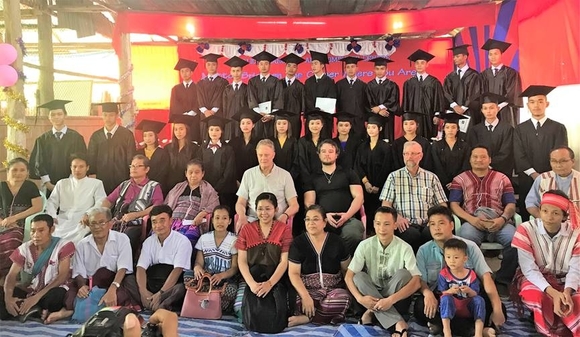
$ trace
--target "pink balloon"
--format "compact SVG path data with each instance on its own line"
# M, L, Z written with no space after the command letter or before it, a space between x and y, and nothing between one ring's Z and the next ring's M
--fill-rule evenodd
M17 52L15 48L11 44L3 43L1 44L0 45L0 65L7 65L11 64L16 60L17 56Z
M0 65L0 87L7 87L12 86L17 83L18 79L18 74L16 70L12 67L8 65Z

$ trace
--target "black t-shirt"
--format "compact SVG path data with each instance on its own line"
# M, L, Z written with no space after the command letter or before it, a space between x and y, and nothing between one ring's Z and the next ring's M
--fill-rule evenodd
M316 252L306 233L304 233L294 239L290 248L288 257L290 261L301 265L301 275L307 275L317 273L319 270L318 257ZM341 271L341 262L346 261L350 256L344 245L341 237L333 233L328 233L328 235L322 249L320 256L322 271L323 273L336 274Z
M351 169L344 169L337 165L335 172L329 175L321 171L311 173L311 180L307 185L305 190L310 191L314 190L316 194L316 203L324 208L325 212L336 213L340 213L348 211L353 200L350 190L350 185L360 185L360 180L356 173Z

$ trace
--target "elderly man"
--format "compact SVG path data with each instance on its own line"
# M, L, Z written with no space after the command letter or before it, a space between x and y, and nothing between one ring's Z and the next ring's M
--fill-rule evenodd
M492 242L496 241L504 247L501 267L497 272L495 282L503 286L499 289L504 294L512 280L518 265L517 252L515 248L511 247L511 242L516 230L511 220L515 212L515 201L514 190L508 177L501 173L490 169L491 159L488 149L482 146L477 146L472 149L470 158L471 170L462 173L455 177L450 186L450 207L454 214L464 221L461 227L459 235L474 242L479 245L486 239Z
M542 195L549 190L562 190L579 209L580 207L580 172L573 169L575 162L575 155L572 149L566 146L560 146L553 149L550 153L550 165L552 170L541 174L536 178L525 200L526 207L529 213L536 218L540 218L539 208Z
M442 330L442 323L440 315L438 301L440 294L436 293L438 278L440 272L445 266L443 251L444 242L452 238L458 238L453 235L454 224L452 214L449 208L437 205L428 210L429 228L433 239L420 247L417 256L417 266L421 273L421 287L419 291L421 295L415 300L414 315L419 324L425 325L429 324L429 330L432 335L440 334ZM499 328L505 321L507 316L506 307L502 304L491 275L492 271L487 264L481 251L475 243L466 239L460 238L467 243L467 258L466 267L474 270L483 285L484 292L480 292L486 303L486 312L484 336L494 336L492 324ZM463 336L472 336L474 329L473 319L464 319L455 317L451 322L453 331L463 331Z
M355 217L363 204L363 192L359 177L353 170L340 167L336 163L340 150L335 142L329 138L319 143L318 148L319 158L322 164L321 170L312 173L310 181L305 186L304 203L306 207L316 204L322 206L327 213L327 226L330 231L338 233L343 238L346 248L352 256L363 237L364 227L361 221Z
M70 166L71 176L57 182L47 202L46 213L50 215L54 218L55 228L53 235L76 244L88 234L89 229L80 223L87 210L98 205L101 205L106 196L102 181L94 178L87 177L87 173L89 169L87 159L82 155L72 155L70 162Z
M45 322L49 322L52 316L63 307L63 298L66 292L64 287L70 272L71 265L70 261L75 249L73 244L52 235L54 228L53 218L46 214L38 214L32 220L30 233L31 241L25 242L12 253L10 257L13 263L5 280L4 286L0 290L0 320L4 320L17 317L23 322L31 315L38 316Z
M185 294L185 287L183 283L183 270L191 268L192 247L188 238L178 232L171 230L172 216L172 209L167 205L159 205L152 208L150 215L154 234L145 240L137 265L137 270L136 274L139 293L143 307L154 311L161 308L170 310L174 308L179 310Z
M447 198L439 180L435 174L419 167L419 163L423 157L422 147L418 142L411 141L404 143L403 152L403 160L406 166L391 173L388 177L379 198L383 206L394 207L398 213L396 234L412 246L415 253L420 246L432 238L427 227L427 212L430 207L437 205L446 206Z
M290 173L274 164L275 150L274 143L270 140L264 139L257 143L256 150L259 165L249 169L244 173L237 193L238 197L236 205L236 212L238 216L238 220L236 226L236 231L246 224L257 220L257 214L255 208L255 200L258 195L264 192L270 192L276 195L278 203L278 212L276 215L277 220L284 222L288 222L289 218L295 215L298 211L299 207L297 199L297 193Z
M148 179L147 174L149 170L149 159L143 155L135 155L129 167L130 171L130 179L123 182L103 201L102 206L108 208L113 207L113 229L125 233L129 237L133 253L136 253L141 243L141 236L143 232L143 217L149 214L153 206L163 204L163 195L159 183Z

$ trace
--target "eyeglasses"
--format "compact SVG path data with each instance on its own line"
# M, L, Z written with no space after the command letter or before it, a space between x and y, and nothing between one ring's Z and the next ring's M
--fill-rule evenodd
M146 167L146 165L129 165L129 167L130 169L135 168L135 169L138 168L142 167Z
M560 160L550 159L550 163L553 164L565 164L571 161L571 159L562 159Z
M103 227L109 222L102 220L104 221L94 222L90 222L89 225L91 228Z

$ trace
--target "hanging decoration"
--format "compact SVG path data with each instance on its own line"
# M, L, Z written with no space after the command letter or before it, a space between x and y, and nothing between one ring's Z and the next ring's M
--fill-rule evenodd
M27 77L26 76L22 70L17 70L18 78L24 82L26 82Z
M386 43L385 48L389 53L393 48L397 48L399 47L401 42L400 37L400 35L389 35L385 40Z
M197 52L201 54L202 53L206 50L208 50L210 46L209 43L205 42L207 43L198 43L197 47L196 48Z
M305 49L304 51L304 46L300 43L296 43L293 49L296 54L300 54L304 53Z
M23 93L18 93L12 89L7 87L3 89L4 95L8 98L21 103L23 104L26 109L28 105L28 103Z
M350 44L345 48L349 51L353 51L353 50L357 53L361 51L362 46L358 45L358 43L354 38L350 40Z
M238 44L240 48L238 49L238 53L242 55L244 55L244 54L247 50L248 52L252 50L252 45L246 42L242 42L238 43Z
M27 56L27 50L24 42L22 38L23 37L20 37L16 39L16 41L20 48L23 56Z
M124 126L130 129L134 127L135 123L135 118L137 114L136 104L134 99L126 99L129 97L133 97L134 87L131 85L127 91L121 94L120 101L122 102L120 110L120 116L123 121L125 113L131 111L134 107L134 115L130 122ZM120 85L124 81L130 76L132 75L133 71L133 63L129 68L119 79L118 84Z
M28 133L30 129L30 127L24 123L20 122L17 120L7 115L3 115L1 118L4 123L9 127L11 127L19 131L26 133Z

